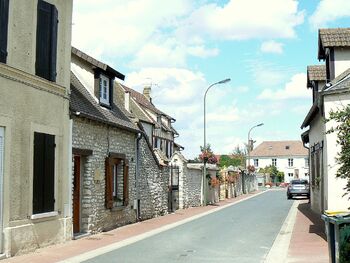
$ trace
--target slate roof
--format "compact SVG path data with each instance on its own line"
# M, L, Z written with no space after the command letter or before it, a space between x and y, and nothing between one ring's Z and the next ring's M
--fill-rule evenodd
M307 156L308 154L308 150L304 147L302 142L300 141L264 141L259 145L250 153L250 157L284 157L303 156ZM289 147L287 150L287 146Z
M310 87L311 83L311 81L326 81L326 66L324 65L310 65L312 66L307 66L307 86Z
M101 69L104 71L108 72L118 78L122 80L126 79L125 78L125 75L124 75L111 67L108 65L88 55L82 51L74 47L72 47L71 50L72 54L73 54L89 63L93 66Z
M347 75L347 76L338 82L328 88L323 92L325 93L331 93L340 91L344 91L350 92L350 75Z
M70 106L70 110L74 113L79 112L79 116L80 116L103 123L116 127L128 130L134 132L140 132L136 125L132 123L118 106L114 104L112 105L112 109L108 109L99 105L98 103L87 90L78 79L72 71L71 73L71 85Z
M326 29L319 29L319 46L318 59L323 59L325 58L324 49L328 47L350 47L350 28L330 28Z
M172 117L159 110L159 109L155 107L153 103L147 99L144 95L126 86L121 84L125 91L129 92L132 98L138 103L148 109L155 112L156 113L167 117L171 119L173 119Z

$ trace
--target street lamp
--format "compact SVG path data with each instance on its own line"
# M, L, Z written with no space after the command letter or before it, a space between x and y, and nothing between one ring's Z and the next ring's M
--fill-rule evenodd
M248 164L247 168L250 164L250 134L253 129L257 127L263 126L264 124L265 123L261 123L256 125L252 127L251 127L248 133L248 143L247 147L248 157Z
M206 149L206 96L210 88L211 88L216 85L223 84L224 84L230 81L232 79L228 78L223 80L222 80L212 84L207 88L204 97L204 152ZM204 162L203 169L203 205L206 205L206 163L207 161L204 155L203 162Z

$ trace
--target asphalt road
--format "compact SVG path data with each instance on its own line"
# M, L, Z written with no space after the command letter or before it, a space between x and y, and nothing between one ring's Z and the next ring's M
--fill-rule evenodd
M216 212L179 226L148 238L91 259L84 262L100 262L107 263L111 262L124 263L143 263L192 262L190 263L215 262L221 263L230 262L262 262L272 245L284 221L293 202L292 200L287 200L285 191L271 190L257 196Z

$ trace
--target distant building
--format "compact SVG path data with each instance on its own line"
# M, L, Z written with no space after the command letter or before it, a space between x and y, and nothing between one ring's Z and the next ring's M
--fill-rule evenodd
M284 172L284 182L290 182L290 180L300 178L309 179L309 164L308 151L303 145L301 141L264 141L253 150L250 154L250 158L247 163L254 166L257 171L262 168L272 165L276 167L279 171Z

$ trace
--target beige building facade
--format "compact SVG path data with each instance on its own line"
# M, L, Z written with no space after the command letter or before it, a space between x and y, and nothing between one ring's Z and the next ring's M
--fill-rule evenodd
M70 158L69 153L70 143L69 98L71 42L72 1L44 0L1 0L0 16L5 18L0 26L0 40L2 52L0 58L0 209L0 229L1 233L0 246L0 254L11 256L33 250L42 246L65 241L72 238L71 215L71 198Z

